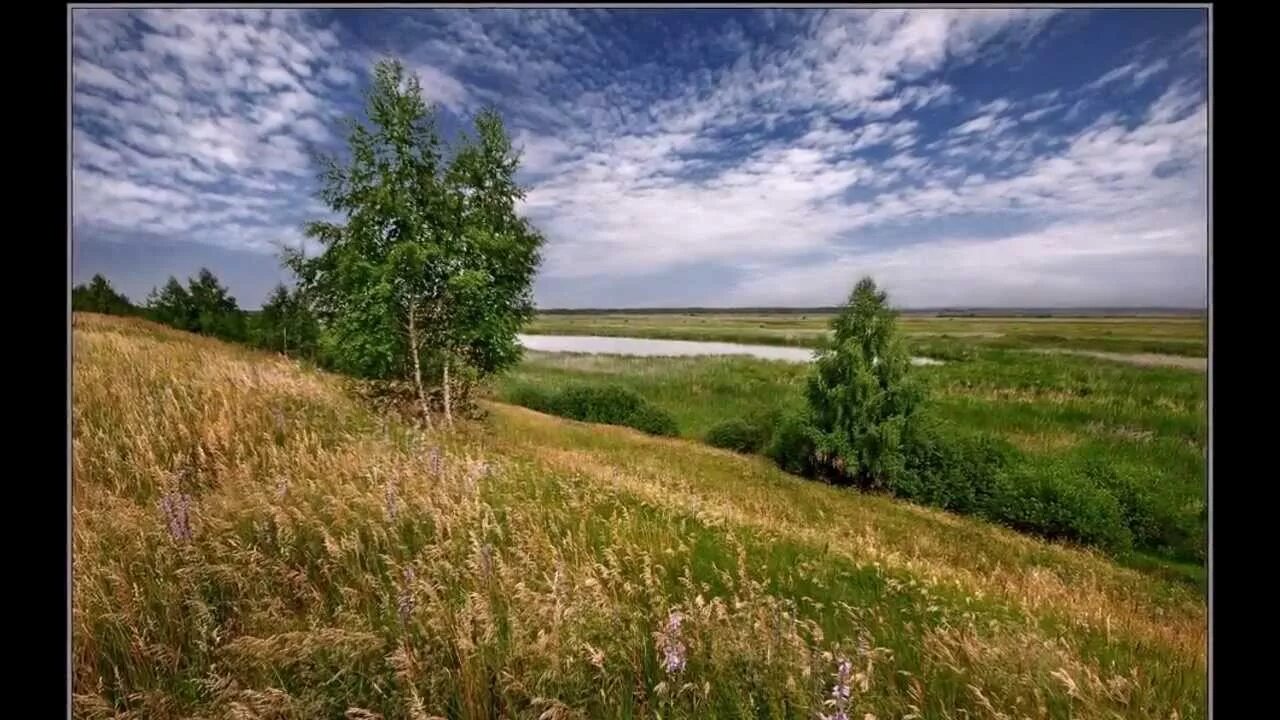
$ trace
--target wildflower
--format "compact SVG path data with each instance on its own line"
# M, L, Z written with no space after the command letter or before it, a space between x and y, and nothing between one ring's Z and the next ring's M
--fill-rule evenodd
M286 496L288 489L288 483L286 478L280 477L277 481L276 493L278 498L283 498Z
M412 565L404 569L404 583L399 593L398 602L398 610L402 623L407 623L415 607L415 602L413 592L413 586L415 579L415 575Z
M851 695L851 682L853 674L853 664L848 660L843 658L838 662L830 699L825 703L835 709L831 715L820 715L821 720L849 720L848 708Z
M433 476L440 476L442 471L442 459L440 451L438 447L433 447L429 454L429 470Z
M663 666L666 672L673 674L684 670L686 663L686 647L682 641L680 629L683 617L679 611L672 611L663 629L659 634L659 648L663 655Z
M191 533L189 521L190 496L176 491L169 491L162 497L160 505L167 522L169 533L173 539L183 543L191 540Z

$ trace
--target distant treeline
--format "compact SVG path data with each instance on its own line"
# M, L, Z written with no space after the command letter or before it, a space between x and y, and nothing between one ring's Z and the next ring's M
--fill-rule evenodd
M1193 308L1151 308L935 308L897 309L901 315L952 317L1095 317L1202 316L1206 310ZM813 307L737 307L715 308L700 307L656 308L547 308L537 310L540 315L585 315L602 314L625 315L762 315L836 314L841 307L829 306Z
M318 351L319 327L317 320L300 294L282 285L276 287L258 311L242 311L235 299L209 269L203 268L184 285L172 276L162 288L154 289L142 305L135 304L117 290L101 275L96 275L86 284L75 286L71 294L73 311L144 317L175 328L314 360Z

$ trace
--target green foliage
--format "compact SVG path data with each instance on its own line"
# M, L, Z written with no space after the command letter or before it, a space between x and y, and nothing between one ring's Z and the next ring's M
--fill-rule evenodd
M206 268L201 268L195 277L189 279L186 289L172 276L162 289L152 291L147 303L147 313L154 320L182 330L209 335L231 341L243 341L247 339L246 320L235 300L219 282L214 274Z
M198 327L192 299L186 288L172 275L161 289L152 291L148 298L146 306L148 315L154 320L178 329L195 332Z
M73 311L82 312L91 312L115 315L132 315L137 314L138 310L125 296L116 291L102 275L96 273L87 285L83 284L73 287L71 295Z
M760 451L768 440L769 433L767 427L738 418L731 418L715 425L707 432L705 441L712 446L743 453L752 453Z
M905 469L903 436L909 420L922 400L922 389L910 376L910 358L895 332L895 317L887 303L887 297L869 277L857 283L845 307L832 321L833 338L818 356L806 387L818 457L838 474L866 488L893 484Z
M324 252L310 259L291 253L285 256L326 329L322 354L338 369L368 378L413 377L421 388L420 374L442 379L452 364L457 379L481 378L517 362L521 355L516 333L533 314L531 287L543 238L514 211L524 191L513 181L519 162L499 115L487 109L474 118L474 136L464 136L447 158L436 127L435 109L424 103L419 82L396 61L379 62L365 103L370 126L350 122L345 164L333 157L324 160L321 197L345 222L311 222L306 233L324 245Z
M815 432L810 419L806 411L797 409L781 414L773 429L773 433L765 449L765 454L785 471L806 476L812 475L815 471L816 444L814 438Z
M1077 472L1097 487L1102 488L1115 497L1121 508L1125 524L1132 534L1134 547L1147 548L1178 559L1200 562L1205 561L1207 519L1204 515L1207 506L1202 502L1188 502L1168 493L1158 492L1159 483L1148 476L1150 469L1129 466L1096 458L1088 458Z
M581 421L626 426L654 435L675 436L679 434L678 425L669 414L645 400L642 396L626 388L612 385L573 385L557 390L547 390L530 386L521 386L508 393L508 401L537 411Z
M993 477L990 497L980 514L1016 529L1037 534L1050 539L1063 539L1096 546L1112 552L1125 552L1133 547L1133 535L1126 523L1124 508L1113 494L1060 463L1047 472L1042 468L1029 473L1024 466L1017 465Z
M975 513L988 506L993 480L1008 464L1013 453L1007 444L989 435L962 435L947 431L936 421L921 413L909 423L904 442L904 472L893 479L887 488L894 494L917 502L961 513Z
M252 317L249 323L249 336L253 345L268 350L301 357L314 358L317 352L320 328L303 295L299 290L291 291L281 284L275 288L259 312Z

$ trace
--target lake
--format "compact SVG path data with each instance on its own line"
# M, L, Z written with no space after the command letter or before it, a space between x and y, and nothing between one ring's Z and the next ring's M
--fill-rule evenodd
M534 335L520 334L517 339L526 349L543 352L665 357L676 356L743 355L762 359L795 362L810 362L813 358L813 349L806 348L719 342L691 341L625 337L561 335ZM941 364L938 360L922 357L912 357L912 363L918 365Z

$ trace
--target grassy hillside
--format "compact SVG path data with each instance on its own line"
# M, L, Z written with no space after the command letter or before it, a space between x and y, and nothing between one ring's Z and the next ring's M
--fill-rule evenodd
M1110 491L1124 507L1137 549L1179 562L1174 572L1201 580L1207 518L1201 513L1205 506L1206 389L1204 373L1175 369L1138 367L1073 356L971 348L942 364L913 369L930 387L930 407L956 434L994 434L1017 457L1023 482L1068 475ZM683 437L703 440L716 424L735 418L767 423L770 412L801 405L806 366L738 357L655 358L529 353L525 361L496 384L497 398L516 402L528 388L545 391L580 385L616 385L629 388L671 415Z
M1204 317L941 317L904 315L898 320L909 345L917 351L944 346L972 346L1009 349L1068 348L1121 353L1155 353L1202 357L1206 355L1206 322ZM663 313L540 314L527 331L531 333L621 336L801 346L814 346L827 334L831 313L771 313L747 314L702 312L681 314Z
M1205 607L1189 588L980 523L796 479L762 462L679 440L659 440L625 430L567 422L495 403L487 419L450 436L430 435L369 411L336 379L284 360L133 320L77 315L74 332L74 542L73 675L76 717L469 718L672 717L815 717L829 693L838 658L853 661L851 717L1201 718L1205 715ZM684 620L663 638L675 612Z

